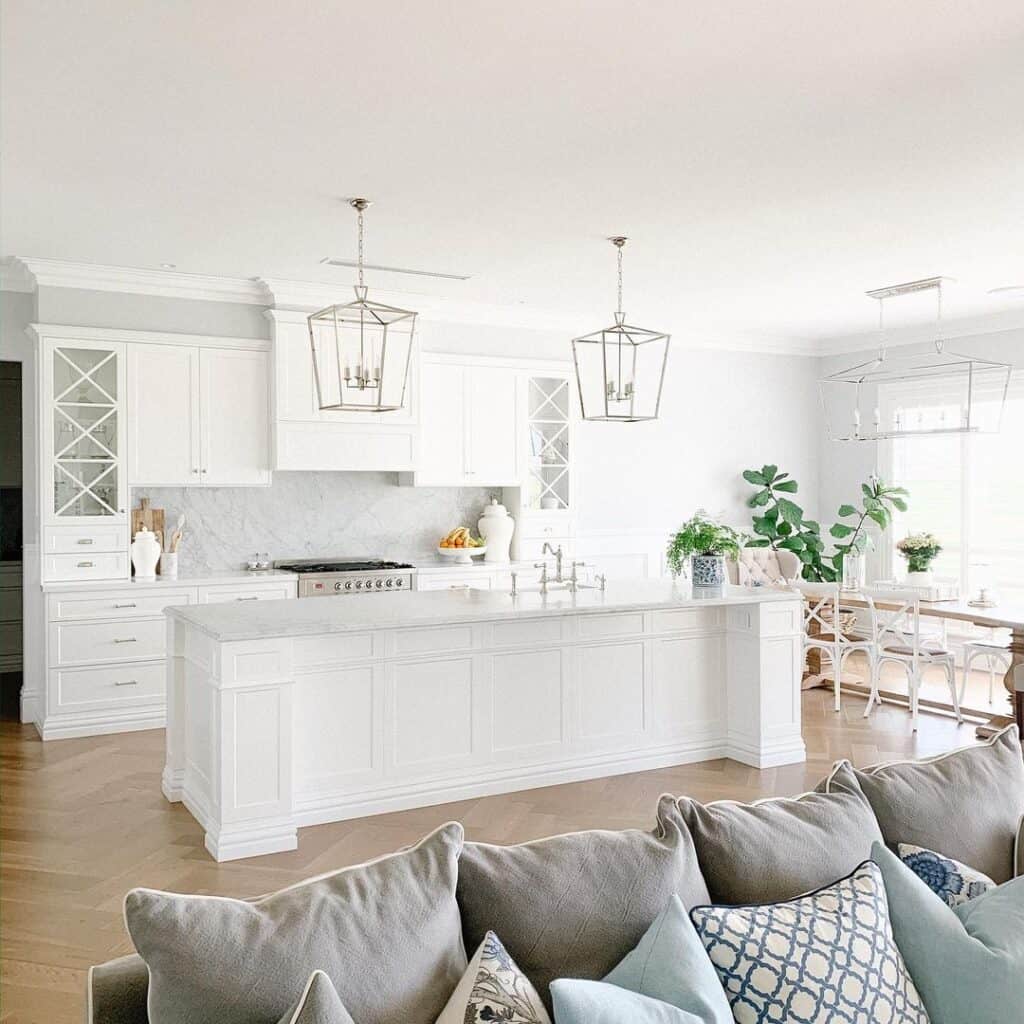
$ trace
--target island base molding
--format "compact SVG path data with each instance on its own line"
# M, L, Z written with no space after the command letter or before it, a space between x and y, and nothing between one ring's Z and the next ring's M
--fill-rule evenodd
M534 788L728 757L760 769L805 761L800 729L801 608L796 600L610 614L560 614L516 622L488 622L245 640L216 640L194 625L169 617L167 762L161 784L167 800L181 801L206 831L205 849L222 862L297 848L299 827Z

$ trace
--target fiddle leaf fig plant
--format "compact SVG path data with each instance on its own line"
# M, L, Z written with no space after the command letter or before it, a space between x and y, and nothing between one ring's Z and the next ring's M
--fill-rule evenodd
M827 554L819 522L805 518L803 508L786 495L798 493L798 483L787 473L780 473L776 465L766 464L759 469L743 471L743 479L758 489L747 500L748 506L754 510L752 526L755 537L747 542L747 546L792 551L801 559L803 579L813 582L835 582L841 575L844 556L848 553L863 554L873 543L867 526L872 522L883 531L891 525L893 510L907 511L907 489L887 485L875 476L861 486L862 494L860 507L845 503L838 508L839 520L827 531L836 543L833 554Z
M726 525L719 523L705 514L701 509L670 538L666 554L666 559L673 576L677 577L682 574L686 560L692 555L730 556L736 558L746 539L743 534Z

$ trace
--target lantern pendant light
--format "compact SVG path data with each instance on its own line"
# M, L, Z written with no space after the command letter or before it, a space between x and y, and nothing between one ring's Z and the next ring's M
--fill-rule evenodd
M308 316L308 325L318 406L322 410L337 411L390 412L404 408L417 313L368 300L364 277L364 212L371 202L363 198L353 198L348 203L357 212L358 234L358 282L355 287L355 301L330 306Z
M584 420L626 422L654 420L658 417L670 338L668 333L627 325L622 307L622 259L626 237L615 236L609 239L617 249L617 308L612 326L573 339L572 345L582 416Z
M942 277L933 277L872 290L865 293L879 303L879 346L876 358L820 379L819 388L829 439L841 441L871 442L911 436L998 433L1012 370L1011 364L947 351L942 334ZM884 314L885 300L933 290L936 298L935 336L932 351L891 354L887 349Z

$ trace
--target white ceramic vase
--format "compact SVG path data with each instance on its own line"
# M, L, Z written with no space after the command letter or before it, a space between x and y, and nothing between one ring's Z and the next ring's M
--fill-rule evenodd
M478 533L486 541L487 550L483 557L485 562L507 563L510 559L510 546L516 522L509 514L505 506L498 503L497 499L493 499L485 509L478 522Z
M135 537L130 549L132 563L136 579L155 579L157 565L161 555L161 547L154 533L144 528L135 534Z

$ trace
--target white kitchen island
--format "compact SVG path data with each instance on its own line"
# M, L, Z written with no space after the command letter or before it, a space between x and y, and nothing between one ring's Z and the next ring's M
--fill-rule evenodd
M687 587L659 579L610 583L607 590L511 594L478 590L418 592L168 609L167 759L161 788L169 801L182 801L206 831L206 848L219 861L294 849L303 826L467 798L723 757L761 768L804 761L800 708L802 610L799 596L789 590L728 588L714 596L694 596Z

